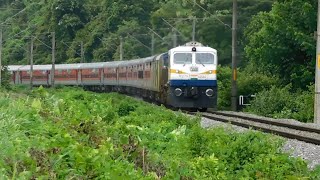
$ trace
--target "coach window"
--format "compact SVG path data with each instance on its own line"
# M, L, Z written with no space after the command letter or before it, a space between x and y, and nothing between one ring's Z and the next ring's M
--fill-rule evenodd
M178 53L174 54L174 64L192 64L192 54L190 53Z
M196 53L196 64L214 64L214 55L210 53Z

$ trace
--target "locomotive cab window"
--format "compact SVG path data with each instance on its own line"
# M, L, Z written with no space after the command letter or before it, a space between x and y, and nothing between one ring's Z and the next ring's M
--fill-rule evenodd
M192 64L192 54L190 53L178 53L174 54L174 64Z
M196 53L196 64L214 64L214 55L210 53Z

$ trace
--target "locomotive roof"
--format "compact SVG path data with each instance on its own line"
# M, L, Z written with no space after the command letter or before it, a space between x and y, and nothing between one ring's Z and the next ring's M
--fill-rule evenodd
M175 48L174 48L169 51L172 52L179 51L184 52L192 52L192 50L193 46L180 46ZM197 51L196 49L196 52L215 52L216 54L217 50L209 47L196 47Z
M82 63L77 65L79 65L79 69L85 69L98 68L102 68L106 66L106 65L110 63L108 62L98 62L94 63Z
M112 61L107 63L109 64L105 67L107 67L110 68L108 67L113 68L117 67L122 63L126 61L124 61Z
M80 64L56 64L55 67L56 70L62 70L75 69L79 69L80 68Z
M8 71L18 71L19 68L23 66L21 65L11 65L7 67L8 69Z
M198 42L189 42L182 46L179 46L175 48L170 49L171 53L173 51L179 51L188 52L188 51L192 52L192 48L195 47L198 53L199 52L207 52L209 51L217 53L217 50L207 46L205 46Z
M154 60L156 56L153 56L149 57L137 59L127 61L123 61L120 65L119 63L119 66L137 65L136 64L146 63L154 61Z
M33 65L33 70L41 70L45 71L46 70L51 70L52 66L53 65ZM20 66L17 70L22 71L26 71L30 70L31 66L30 68L30 65L22 65L24 66Z

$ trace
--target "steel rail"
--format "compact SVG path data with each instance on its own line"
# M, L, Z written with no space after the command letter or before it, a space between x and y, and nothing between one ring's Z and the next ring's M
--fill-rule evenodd
M245 120L249 120L255 122L261 123L278 126L281 127L289 128L301 131L305 131L309 132L316 133L320 134L320 129L318 128L309 127L297 125L295 124L290 124L283 122L279 121L275 121L264 119L260 119L252 117L249 117L244 115L230 114L222 112L208 111L208 113L224 116L230 117L243 119Z
M312 137L307 137L293 132L293 133L283 131L270 128L261 127L257 125L253 125L247 122L240 122L235 120L229 119L234 117L235 116L240 119L248 121L252 121L252 119L253 119L257 120L254 118L242 116L232 115L232 116L228 114L223 115L221 115L225 113L210 112L206 112L209 114L211 113L213 115L201 114L203 118L204 117L205 117L209 119L226 123L229 123L233 125L240 126L246 128L252 128L252 129L268 133L270 133L281 136L286 138L299 140L302 141L313 144L320 145L320 139ZM275 123L271 124L270 122L272 121L265 121L257 122L259 121L254 121L252 122L270 125L272 125L276 127L283 127L291 129L293 128L282 126L285 124L281 122L281 126L277 125L279 123ZM312 133L311 132L306 130L307 128L305 127L301 128L305 130L297 129L295 128L299 127L295 125L295 127L293 131L300 131L308 133ZM187 112L194 115L197 113L191 112ZM217 117L213 114L218 115L223 117Z

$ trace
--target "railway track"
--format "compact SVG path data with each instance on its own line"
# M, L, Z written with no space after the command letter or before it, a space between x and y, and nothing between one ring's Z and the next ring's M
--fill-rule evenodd
M203 117L213 120L231 124L234 125L257 130L278 135L284 137L298 140L313 144L320 145L320 128L316 128L301 124L302 125L296 124L290 124L285 122L263 119L252 117L248 117L244 115L232 114L224 112L217 112L209 111L205 113L201 113ZM196 114L193 112L189 112L189 114Z

